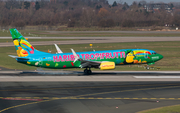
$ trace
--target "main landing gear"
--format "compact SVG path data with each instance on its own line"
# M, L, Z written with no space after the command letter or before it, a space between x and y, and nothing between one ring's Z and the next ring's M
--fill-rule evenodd
M150 69L149 65L148 64L147 66L144 67L148 70Z
M92 74L92 72L90 68L89 69L85 68L87 69L84 69L84 74L88 75Z

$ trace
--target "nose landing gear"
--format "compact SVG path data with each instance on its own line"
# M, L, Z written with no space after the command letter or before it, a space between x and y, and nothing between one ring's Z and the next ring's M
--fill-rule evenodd
M90 68L89 69L85 68L87 69L84 69L84 74L88 75L92 74L92 72Z

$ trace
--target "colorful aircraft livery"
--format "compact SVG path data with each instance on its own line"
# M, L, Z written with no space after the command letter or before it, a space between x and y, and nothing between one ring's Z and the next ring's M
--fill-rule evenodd
M8 55L12 57L16 58L17 62L23 63L28 65L47 68L53 68L57 69L68 68L85 68L84 73L87 74L91 74L91 68L98 68L102 70L107 70L116 68L115 67L115 65L137 64L146 64L150 65L163 58L163 56L159 54L158 55L155 51L144 49L125 49L113 50L97 51L81 52L77 52L77 53L72 49L71 48L72 53L63 53L57 45L55 43L55 46L58 52L57 54L48 53L36 50L18 31L17 29L10 29L10 31L16 50L18 56L16 56Z

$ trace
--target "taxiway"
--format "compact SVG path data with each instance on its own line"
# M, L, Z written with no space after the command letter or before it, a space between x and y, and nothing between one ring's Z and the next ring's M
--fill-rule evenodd
M0 113L60 113L58 112L65 113L134 113L143 110L165 106L171 105L180 104L180 98L179 94L180 82L119 82L74 82L69 82L0 82Z

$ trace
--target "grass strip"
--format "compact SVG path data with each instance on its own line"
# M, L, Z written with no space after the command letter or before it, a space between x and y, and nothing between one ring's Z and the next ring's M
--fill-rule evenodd
M102 32L99 31L95 32L91 31L87 32L82 32L76 31L70 32L72 31L64 31L66 32L61 31L57 32L51 31L45 31L35 30L37 31L33 30L19 30L23 36L28 37L179 37L180 35L180 33L176 32L177 33L164 33L160 32L154 33L146 33L148 32L143 33L139 33L139 32L138 30L135 34L134 32L131 33L127 32L129 33L123 32L125 33L119 32L104 32L106 31ZM0 33L0 37L11 37L11 36L8 30L2 31L1 29Z
M29 42L33 42L42 41L65 41L76 40L80 40L78 39L28 39ZM0 39L0 43L8 42L12 42L12 39Z
M172 105L174 106L169 106L163 107L152 109L147 110L138 112L139 113L180 113L180 105Z

